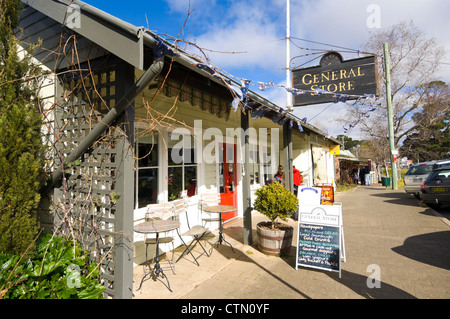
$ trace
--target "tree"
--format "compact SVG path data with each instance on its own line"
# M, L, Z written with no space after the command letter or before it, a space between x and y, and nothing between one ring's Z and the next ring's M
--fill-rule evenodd
M426 103L420 112L415 113L412 118L414 122L413 128L400 149L402 155L412 159L416 159L419 161L424 161L440 159L450 156L450 131L448 119L450 118L450 92L448 87L443 81L433 81L426 88L425 99Z
M341 134L337 136L337 140L341 141L343 144L343 149L350 150L351 152L351 150L360 148L364 143L364 141L358 140L354 140L350 137Z
M2 175L0 179L0 251L6 253L21 254L25 252L37 235L39 224L37 213L37 207L40 200L39 189L42 176L41 119L37 106L35 78L41 72L31 62L30 55L25 52L20 53L20 43L14 35L14 31L18 25L18 19L22 3L18 0L0 0L0 171Z
M427 36L411 22L402 22L385 29L379 29L371 33L367 42L364 46L364 51L375 53L378 57L378 64L380 101L385 105L385 77L383 44L388 42L390 63L391 85L391 95L393 107L394 142L397 149L405 137L414 131L412 116L423 108L426 103L428 84L433 81L436 74L440 67L446 52L436 39ZM361 130L367 135L366 139L371 140L374 145L381 145L388 142L387 111L385 107L379 107L376 111L371 113L370 117L360 120ZM361 110L353 109L351 117L360 114Z

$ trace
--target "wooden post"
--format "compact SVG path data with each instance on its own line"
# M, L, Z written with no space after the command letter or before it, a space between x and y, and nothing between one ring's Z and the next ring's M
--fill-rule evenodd
M249 110L246 110L245 114L241 112L241 124L242 132L243 136L241 136L241 148L243 156L243 161L242 165L244 172L242 179L243 208L243 218L244 236L243 240L245 245L252 245L252 220L251 216L252 212L251 201L250 185L249 158Z

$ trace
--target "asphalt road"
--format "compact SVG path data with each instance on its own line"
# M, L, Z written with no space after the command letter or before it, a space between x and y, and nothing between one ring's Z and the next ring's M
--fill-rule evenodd
M444 217L450 221L450 205L445 205L439 208L432 208L435 210Z

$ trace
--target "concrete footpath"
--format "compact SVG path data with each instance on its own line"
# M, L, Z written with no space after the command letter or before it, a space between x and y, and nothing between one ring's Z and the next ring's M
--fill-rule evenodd
M134 268L134 299L337 299L450 299L450 223L430 208L421 206L418 200L406 194L402 189L395 191L378 186L359 186L352 191L336 193L336 201L342 203L346 261L341 263L342 275L339 279L339 273L303 267L295 268L297 222L289 219L289 224L295 228L293 245L290 255L283 258L265 255L256 249L256 232L253 231L253 246L243 245L243 225L241 219L225 224L225 239L232 244L235 252L226 244L215 248L211 256L201 256L199 259L200 267L193 263L190 256L182 258L175 266L175 276L171 270L165 270L173 292L169 291L161 281L150 279L144 281L141 290L137 291L143 274L143 265ZM252 216L253 230L258 222L268 220L265 216L255 212ZM377 276L380 280L380 287L368 288L368 276L370 283L375 283L372 277ZM177 249L175 253L176 259L181 252Z

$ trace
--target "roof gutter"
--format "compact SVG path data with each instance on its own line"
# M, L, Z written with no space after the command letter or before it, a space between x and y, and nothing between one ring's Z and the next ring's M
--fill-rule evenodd
M80 158L82 154L86 152L93 144L105 131L127 108L135 99L162 71L164 64L164 55L153 58L153 62L137 82L128 91L119 101L101 120L88 135L68 157L64 159L64 163L70 163ZM52 187L61 179L63 172L63 167L61 167L53 173L50 185L47 185L48 189Z

